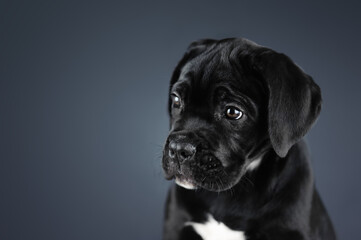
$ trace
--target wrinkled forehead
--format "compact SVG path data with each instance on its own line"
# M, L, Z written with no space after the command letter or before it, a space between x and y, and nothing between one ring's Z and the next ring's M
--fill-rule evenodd
M235 59L223 52L218 51L215 53L208 53L197 57L188 62L181 68L178 80L176 81L171 90L181 95L187 92L187 94L195 93L200 97L214 94L217 89L227 89L237 95L244 95L256 100L261 97L259 88L260 82L247 68L247 63L242 63L239 59Z
M219 56L221 54L208 54L206 55L202 55L188 62L181 68L179 77L172 89L180 91L184 88L192 88L196 92L201 93L205 93L211 91L215 86L220 85L224 83L230 83L234 78L232 75L232 70L230 66Z

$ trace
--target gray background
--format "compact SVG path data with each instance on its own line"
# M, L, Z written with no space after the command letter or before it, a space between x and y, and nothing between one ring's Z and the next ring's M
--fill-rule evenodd
M340 239L360 239L361 194L360 189L360 134L361 68L360 64L361 22L359 1L209 1L67 1L2 1L0 3L0 239L160 239L164 200L169 183L164 180L160 166L162 146L168 130L166 107L168 82L174 67L191 41L202 38L220 38L242 36L287 54L316 80L322 89L324 102L320 118L307 137L311 151L317 186L328 209Z

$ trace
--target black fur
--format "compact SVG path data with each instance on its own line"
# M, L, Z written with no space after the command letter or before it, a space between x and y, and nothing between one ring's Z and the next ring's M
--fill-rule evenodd
M222 222L232 229L244 231L247 239L255 240L310 239L315 240L324 239L331 240L336 239L331 223L315 188L306 147L301 139L314 123L321 109L321 94L318 85L286 56L244 39L224 39L222 40L203 40L192 43L174 71L170 84L169 112L171 129L165 145L162 163L166 178L188 183L197 189L191 190L175 185L170 189L166 207L164 230L164 239L201 239L186 222L204 222L209 213L218 221ZM234 107L244 113L239 119L230 118L225 112ZM249 169L250 164L261 158L260 164L253 170Z

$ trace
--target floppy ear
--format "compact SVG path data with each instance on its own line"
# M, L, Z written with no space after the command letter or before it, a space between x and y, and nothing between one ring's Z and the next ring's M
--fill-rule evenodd
M185 64L189 61L195 58L199 55L204 52L210 47L214 45L217 41L218 40L208 39L203 39L191 43L188 47L185 53L182 58L178 63L174 71L173 72L170 83L169 91L171 91L172 87L174 84L179 79L181 71ZM170 112L171 106L171 101L169 98L168 103L168 112Z
M269 49L264 49L258 53L254 59L255 67L266 82L269 90L268 115L268 129L271 143L276 153L281 157L285 157L291 147L305 135L317 118L321 109L321 94L319 86L315 83L311 77L303 72L290 58L283 54L281 54Z

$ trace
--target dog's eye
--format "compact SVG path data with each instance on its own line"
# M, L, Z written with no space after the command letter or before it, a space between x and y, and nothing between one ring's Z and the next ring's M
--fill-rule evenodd
M171 96L172 100L172 106L175 108L180 108L181 106L181 100L176 94L172 94Z
M239 119L243 116L243 112L237 108L235 107L228 107L226 110L226 114L227 118L232 119L238 120Z

